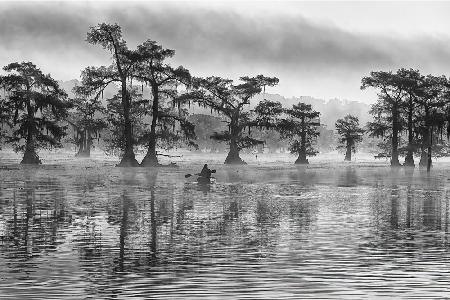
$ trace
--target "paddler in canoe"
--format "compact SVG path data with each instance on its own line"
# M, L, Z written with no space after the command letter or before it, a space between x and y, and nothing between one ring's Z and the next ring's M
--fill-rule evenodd
M209 169L207 164L206 163L200 173L194 174L195 175L200 176L197 178L197 182L200 183L211 183L215 181L215 178L210 176L212 173L216 173L216 170L211 170ZM187 174L186 173L185 178L188 178L192 176L192 174Z
M214 182L215 179L211 177L211 174L216 172L216 170L213 170L209 169L207 164L205 164L201 171L198 175L197 182L200 183L210 183Z

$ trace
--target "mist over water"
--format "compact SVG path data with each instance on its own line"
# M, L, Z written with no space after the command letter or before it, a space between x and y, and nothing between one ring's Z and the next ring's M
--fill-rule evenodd
M49 299L125 299L130 297L168 299L234 299L239 298L262 299L300 299L317 298L352 299L389 297L399 299L448 297L449 293L450 270L449 237L449 163L437 162L430 175L418 169L390 169L385 161L361 160L357 163L328 164L325 157L319 158L306 167L297 167L281 160L268 164L255 162L246 166L225 166L213 159L209 163L216 171L217 182L212 185L198 185L194 177L184 178L185 174L199 172L204 160L180 158L179 168L162 168L158 170L141 168L114 168L115 161L102 159L62 160L48 158L48 164L37 167L27 167L9 163L0 170L0 293L2 299L35 299L44 295Z

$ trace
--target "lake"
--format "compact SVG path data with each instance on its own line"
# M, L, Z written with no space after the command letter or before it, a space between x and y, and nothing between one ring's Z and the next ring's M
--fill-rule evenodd
M10 164L0 170L0 299L126 299L130 298L185 299L405 299L444 298L450 296L449 177L450 163L436 164L430 175L418 169L392 169L384 163L340 163L331 165L317 162L305 167L297 167L287 163L261 164L234 167L215 164L217 183L210 185L198 185L194 177L185 178L185 174L199 172L202 162L181 163L179 168L142 169L115 168L113 161L81 160L82 163L68 162L29 167Z

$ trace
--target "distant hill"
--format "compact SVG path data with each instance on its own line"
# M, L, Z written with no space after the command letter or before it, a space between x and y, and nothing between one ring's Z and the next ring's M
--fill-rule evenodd
M326 125L328 129L334 129L334 125L337 119L342 118L347 114L351 114L358 117L362 126L365 126L366 123L371 120L371 116L369 115L370 105L355 101L341 100L336 98L326 101L322 99L319 99L308 96L304 96L287 98L277 94L267 94L263 95L258 95L251 99L249 109L253 109L258 102L264 99L281 102L284 107L292 107L292 105L302 102L312 105L313 109L320 112L321 123ZM210 109L205 108L201 108L197 106L192 106L190 110L191 114L211 114ZM213 115L217 115L214 112Z
M315 110L321 112L321 123L325 124L330 129L334 129L334 125L337 119L341 118L348 114L350 114L358 117L361 125L365 125L369 121L372 119L369 113L370 109L370 105L356 101L341 100L336 98L326 101L322 99L317 99L312 97L306 96L300 97L287 99L290 106L299 102L303 102L312 105Z
M269 100L281 102L284 107L291 107L299 102L303 102L312 105L314 109L321 113L321 123L326 125L328 129L334 129L334 125L337 119L349 114L357 116L360 120L360 124L364 126L372 117L369 115L370 105L355 101L342 100L337 98L326 101L323 99L319 99L308 96L304 96L287 98L277 94L266 94L263 96L262 94L256 96L251 100L250 109L254 108L255 105L264 98ZM69 81L60 81L59 83L62 88L68 93L69 97L75 97L72 90L75 86L80 84L80 80L74 79ZM103 99L107 99L113 97L120 89L112 83L104 90ZM199 107L195 105L192 105L189 110L191 114L208 114L217 116L216 112L211 113L210 109ZM144 97L148 96L150 93L150 89L144 86Z

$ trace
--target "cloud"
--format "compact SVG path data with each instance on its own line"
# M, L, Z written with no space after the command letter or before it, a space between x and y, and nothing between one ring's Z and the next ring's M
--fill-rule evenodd
M414 39L399 38L395 36L358 33L347 32L329 24L311 22L300 15L295 16L291 15L287 16L273 14L249 17L237 11L190 7L186 8L168 4L164 7L153 8L131 7L127 10L111 10L108 15L111 19L119 20L135 39L150 37L176 49L178 53L191 59L203 61L215 60L227 63L231 62L251 64L278 65L284 68L329 69L357 69L375 66L387 68L393 65L411 63L426 65L440 65L450 59L450 52L446 46L450 39L442 39L421 36Z
M189 10L172 7L169 11L139 9L131 13L131 9L126 11L119 10L110 12L113 19L124 20L120 23L135 35L146 36L149 32L157 39L175 48L194 59L208 60L210 59L228 63L230 61L238 63L279 65L283 67L305 67L309 69L327 68L331 66L358 67L369 62L380 65L387 65L392 63L391 58L382 47L374 47L375 41L322 24L314 24L299 16L286 17L278 15L273 15L254 17L248 17L241 13L208 9ZM126 15L133 15L132 19Z
M32 60L46 71L66 79L79 76L80 70L89 65L106 64L110 62L106 51L97 46L89 45L85 40L89 27L103 21L121 24L125 38L132 48L147 39L156 40L164 46L176 50L175 63L187 66L194 74L213 75L235 78L241 75L263 73L283 79L291 84L302 81L303 89L282 85L288 93L317 92L323 89L322 82L326 82L328 88L345 95L335 94L333 96L359 95L359 80L371 70L394 69L401 67L412 67L439 73L450 69L450 52L447 47L449 39L429 36L401 38L395 36L348 32L332 24L314 22L300 15L261 12L251 14L231 8L184 3L135 2L131 4L117 2L73 3L21 3L3 4L0 13L0 63L4 65L15 60ZM347 95L345 89L353 89ZM348 86L350 80L353 87Z

